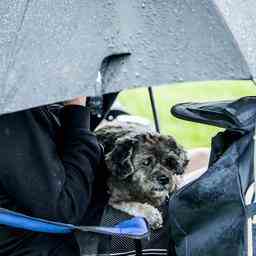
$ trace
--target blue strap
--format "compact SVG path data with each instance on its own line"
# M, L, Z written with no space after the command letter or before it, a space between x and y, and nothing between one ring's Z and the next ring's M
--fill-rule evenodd
M16 228L24 229L36 232L40 232L58 234L67 234L77 230L85 232L91 232L108 235L115 236L121 236L130 238L135 239L140 239L144 238L149 237L150 232L149 231L148 225L144 218L139 217L135 217L128 220L122 222L112 227L88 226L76 226L71 224L67 224L45 220L43 219L31 217L17 212L8 210L4 208L0 208L0 224L10 226Z
M87 232L91 232L113 236L120 236L135 239L149 238L149 230L148 225L144 218L139 217L135 217L128 220L123 221L116 225L112 227L91 226L75 226L75 229L78 230Z
M55 222L45 220L28 216L17 212L8 210L4 208L0 208L0 224L12 227L17 228L28 230L36 232L40 232L58 234L66 234L70 233L74 230L74 226L70 224L66 224Z

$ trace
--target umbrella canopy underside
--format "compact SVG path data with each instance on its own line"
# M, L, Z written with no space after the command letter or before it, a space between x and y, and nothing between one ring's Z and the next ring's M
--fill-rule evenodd
M256 3L252 0L245 1L219 0L171 0L91 0L87 1L79 0L36 0L0 0L0 113L10 112L64 100L80 95L94 95L117 91L132 87L155 85L184 81L221 80L238 79L250 79L256 76L255 52L252 50L256 40L255 21L252 16L256 11ZM102 75L102 85L96 82L99 70Z

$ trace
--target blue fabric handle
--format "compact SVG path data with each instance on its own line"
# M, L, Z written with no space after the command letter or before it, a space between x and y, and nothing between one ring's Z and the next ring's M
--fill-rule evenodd
M135 217L131 219L122 222L112 227L90 226L77 226L70 224L66 224L57 222L49 221L43 219L31 217L23 214L8 210L4 208L0 208L0 224L12 227L17 228L28 230L36 232L40 232L58 234L67 234L77 230L85 232L91 232L108 235L115 236L113 235L127 237L135 239L141 239L149 236L149 230L148 225L144 218L139 217Z
M76 226L75 229L83 231L91 232L113 236L120 236L135 239L149 238L150 233L147 222L146 222L144 218L139 217L135 217L128 220L123 221L112 227L92 226Z
M55 222L45 220L38 218L31 217L23 214L12 211L2 208L0 208L0 224L12 227L17 228L28 230L36 232L40 232L58 234L67 234L72 232L75 228L74 226L70 224L66 224Z

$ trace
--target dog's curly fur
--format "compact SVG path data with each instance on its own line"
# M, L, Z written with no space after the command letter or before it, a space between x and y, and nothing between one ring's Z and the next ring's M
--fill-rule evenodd
M188 161L185 150L170 136L165 136L147 129L142 125L130 123L114 123L104 126L96 131L97 138L103 145L105 149L105 158L107 166L111 174L108 183L110 194L110 200L109 204L113 207L132 215L141 215L147 218L154 229L161 227L163 221L161 215L161 207L171 193L175 191L177 187L175 176L183 173Z

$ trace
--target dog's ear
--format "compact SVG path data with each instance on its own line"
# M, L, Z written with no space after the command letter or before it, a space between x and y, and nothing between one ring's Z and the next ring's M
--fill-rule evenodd
M112 174L114 176L120 180L124 180L125 179L129 176L135 172L134 167L132 163L132 157L135 146L137 142L137 140L132 138L127 138L123 139L118 139L115 144L114 149L108 153L105 157L106 164L109 170Z

